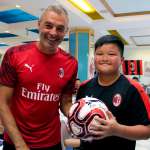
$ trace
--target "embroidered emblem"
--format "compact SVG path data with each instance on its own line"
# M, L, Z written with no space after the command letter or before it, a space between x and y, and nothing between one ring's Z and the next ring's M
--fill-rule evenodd
M62 78L64 77L64 69L63 68L59 68L58 75L61 79Z
M122 100L122 98L120 94L115 94L112 101L114 106L117 107L121 104Z
M30 72L34 71L31 69L35 66L33 65L25 64L23 65L30 70Z

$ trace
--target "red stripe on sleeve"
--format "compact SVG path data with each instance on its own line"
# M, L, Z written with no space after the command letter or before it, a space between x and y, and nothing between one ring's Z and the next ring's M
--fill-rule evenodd
M144 89L138 82L128 78L129 82L136 88L141 96L142 99L144 103L145 107L147 111L148 117L150 120L150 101L149 97L146 93Z
M82 86L89 82L91 80L92 80L92 78L87 80L86 80L82 82L81 82L80 86Z

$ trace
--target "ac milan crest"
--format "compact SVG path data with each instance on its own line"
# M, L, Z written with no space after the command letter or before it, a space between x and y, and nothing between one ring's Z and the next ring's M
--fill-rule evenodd
M120 94L116 94L116 96L115 94L112 101L114 106L117 107L121 104L122 100L122 98Z
M62 78L64 77L64 69L63 68L59 68L58 75L61 79Z

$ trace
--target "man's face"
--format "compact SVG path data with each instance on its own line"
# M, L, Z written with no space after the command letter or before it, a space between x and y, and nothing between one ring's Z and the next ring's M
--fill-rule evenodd
M55 52L59 44L60 44L64 37L67 31L68 27L68 20L66 16L62 14L60 15L52 11L49 11L44 14L39 22L39 26L40 38L40 43L41 49L47 49L51 52Z
M97 48L95 52L95 64L96 68L100 73L101 74L107 75L111 75L115 74L119 72L119 68L122 62L123 58L121 56L120 51L117 45L113 44L106 44L102 45L103 46Z

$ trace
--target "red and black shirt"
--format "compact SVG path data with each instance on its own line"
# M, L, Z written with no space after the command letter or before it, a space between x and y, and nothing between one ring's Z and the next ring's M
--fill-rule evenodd
M119 123L122 124L131 126L134 125L150 125L150 103L148 95L145 92L142 86L137 82L133 80L127 78L123 75L121 75L119 79L116 82L109 86L102 86L98 84L98 78L96 77L82 84L81 85L78 91L77 96L77 100L86 96L98 98L106 104L108 108L116 118ZM99 148L103 150L110 150L110 147L116 150L135 150L135 141L130 140L118 137L112 136L113 137L108 137L101 140L94 141L90 143L86 142L84 143L82 149L87 150L85 149L92 150Z

